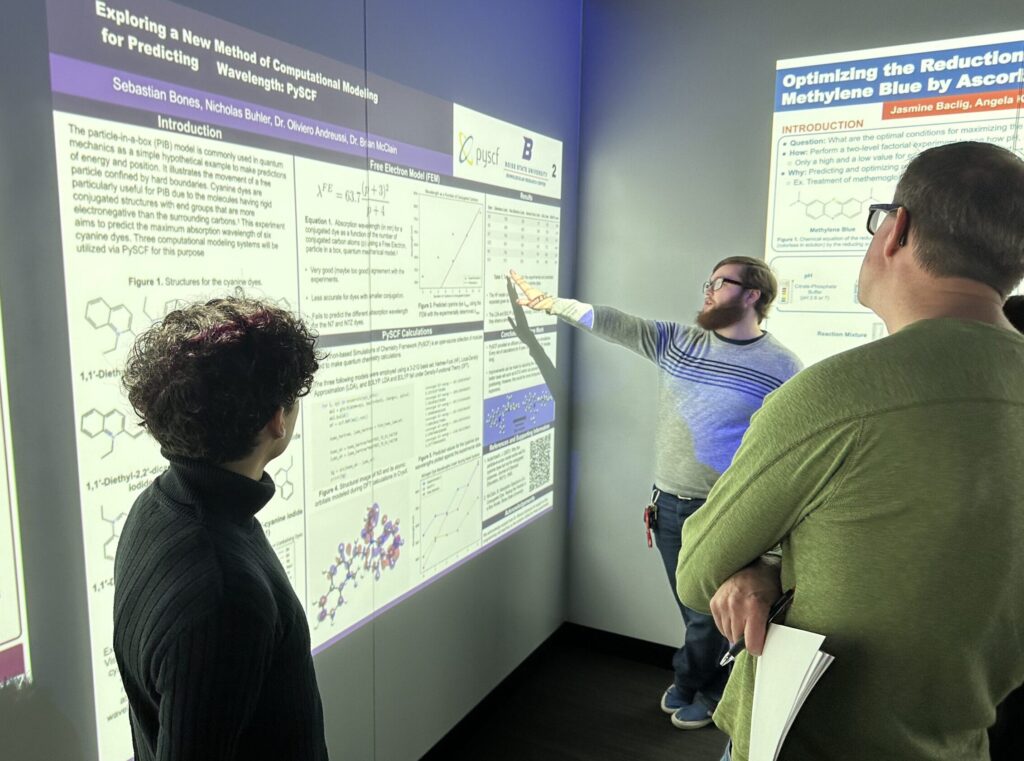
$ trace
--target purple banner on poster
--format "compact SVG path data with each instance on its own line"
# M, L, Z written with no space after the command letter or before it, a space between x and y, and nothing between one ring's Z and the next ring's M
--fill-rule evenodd
M554 399L545 383L487 399L484 403L484 436L483 443L485 447L516 436L524 432L545 426L555 420L555 404Z
M211 124L348 154L368 157L448 176L452 175L452 156L440 152L403 143L362 131L227 97L58 55L50 54L52 91L56 92L187 120L195 119L203 124ZM169 124L165 128L190 134L186 125Z
M19 644L9 649L0 652L0 683L12 678L25 674L25 663L23 646Z

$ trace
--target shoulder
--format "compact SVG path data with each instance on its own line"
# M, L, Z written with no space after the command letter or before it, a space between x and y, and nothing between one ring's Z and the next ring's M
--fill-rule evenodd
M766 405L769 409L786 414L795 414L824 426L841 419L869 414L880 404L884 404L885 393L878 393L879 368L891 365L888 357L900 354L900 348L889 337L828 357L796 372L780 389L770 396Z
M762 344L763 352L779 365L781 371L787 372L787 377L793 376L805 367L798 355L769 332L765 334Z
M136 501L118 546L115 570L115 618L144 620L153 627L151 635L179 631L226 608L226 602L232 601L232 608L250 609L256 618L272 620L276 606L272 587L249 545L244 531L235 527L213 527L182 513L159 496L150 495Z
M712 334L708 331L696 325L686 324L670 321L655 320L654 323L659 331L667 340L679 344L690 344L702 342L709 342Z
M982 396L995 400L1017 400L1023 398L1018 369L1024 365L1024 340L1012 331L980 323L946 319L932 319L912 324L890 335L819 361L798 373L765 400L763 419L775 421L801 421L820 431L845 421L873 418L880 419L887 414L909 408Z

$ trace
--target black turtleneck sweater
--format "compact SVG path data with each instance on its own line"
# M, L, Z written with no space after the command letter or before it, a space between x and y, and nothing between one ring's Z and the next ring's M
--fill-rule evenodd
M311 655L309 632L304 610L254 515L274 496L274 483L266 473L259 482L214 466L185 458L169 457L170 467L136 499L120 538L115 563L114 650L128 699L136 761L235 761L319 761L327 758L321 703Z

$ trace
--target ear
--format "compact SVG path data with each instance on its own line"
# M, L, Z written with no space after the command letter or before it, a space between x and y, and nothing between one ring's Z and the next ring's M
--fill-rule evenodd
M286 417L285 411L283 407L278 407L266 425L265 429L271 438L275 440L283 438L287 434Z
M896 211L895 216L887 234L883 242L883 254L887 257L892 257L906 246L909 227L909 215L906 209L899 207Z
M747 306L754 306L761 297L761 289L748 289L745 293L744 299Z

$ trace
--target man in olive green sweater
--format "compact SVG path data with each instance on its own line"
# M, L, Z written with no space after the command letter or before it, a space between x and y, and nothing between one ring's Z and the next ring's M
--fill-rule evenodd
M873 205L868 224L872 238L860 272L860 299L885 321L891 336L813 365L770 396L753 420L732 464L713 489L705 506L685 524L677 574L678 595L687 606L711 613L730 642L744 635L748 650L740 655L714 720L732 738L732 761L747 760L756 658L763 646L768 606L784 587L797 589L786 624L827 635L825 650L837 657L796 718L780 754L787 761L980 761L988 758L986 728L994 722L996 705L1024 679L1024 414L1024 339L1001 314L1002 302L1024 274L1024 162L1010 152L989 144L960 143L927 150L910 163L897 186L894 204ZM764 554L781 543L781 559Z

